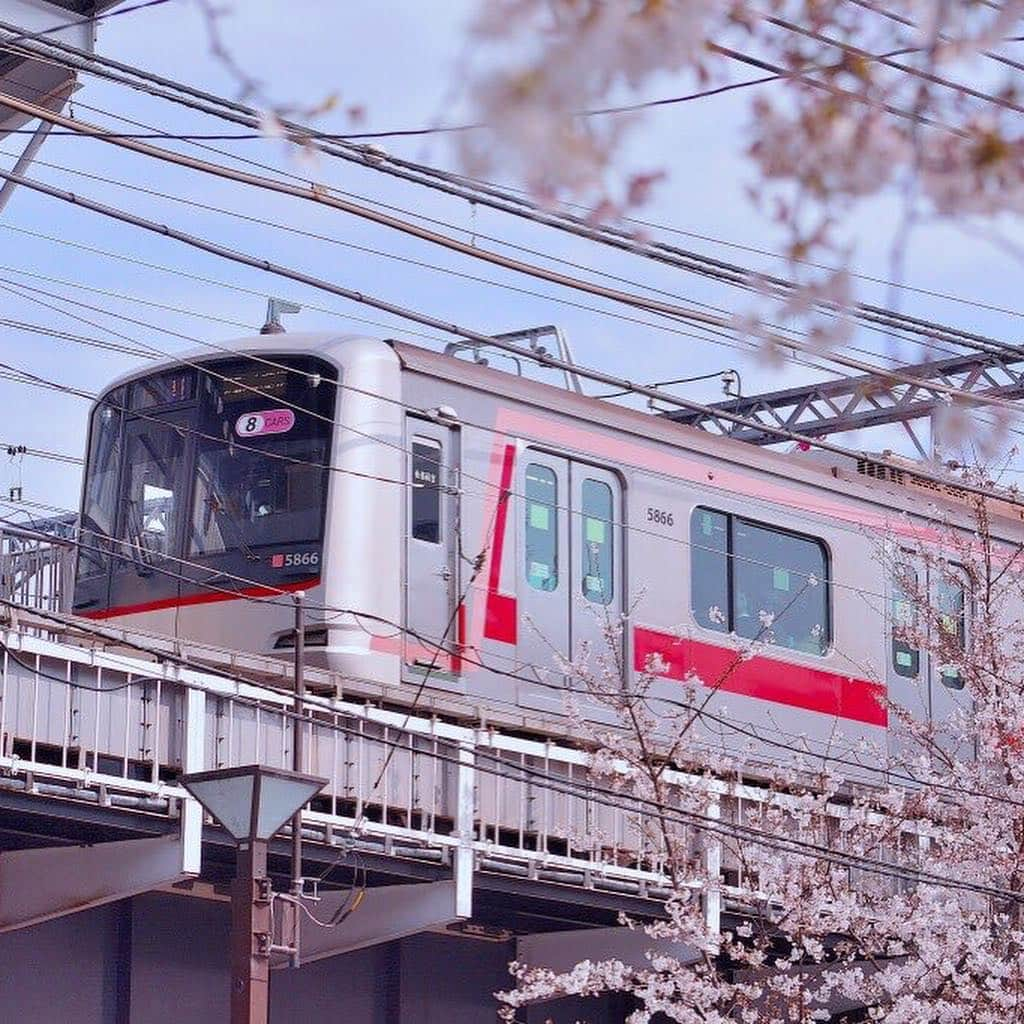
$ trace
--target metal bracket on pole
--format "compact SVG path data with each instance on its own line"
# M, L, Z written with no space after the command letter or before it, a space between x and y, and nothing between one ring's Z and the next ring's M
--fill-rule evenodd
M457 906L456 883L452 881L378 887L366 890L356 910L336 924L331 923L335 917L344 910L351 894L343 892L326 893L310 907L315 921L307 913L300 916L300 962L304 964L390 941L453 923L460 918ZM289 961L284 958L274 963L274 967L285 967Z

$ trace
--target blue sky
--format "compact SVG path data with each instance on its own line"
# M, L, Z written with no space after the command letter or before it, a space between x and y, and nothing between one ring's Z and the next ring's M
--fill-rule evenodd
M654 381L737 366L749 393L814 379L806 367L767 368L743 352L553 301L562 298L629 317L653 318L497 270L321 207L220 182L88 140L52 136L40 152L40 160L328 235L334 243L306 238L36 164L38 178L340 283L488 332L554 322L566 328L581 363ZM131 339L177 353L205 339L222 344L260 326L267 294L293 298L306 308L287 322L292 329L341 329L420 340L398 322L322 293L271 278L20 189L0 218L0 316L116 341ZM470 3L424 4L407 0L377 3L249 0L223 23L232 54L277 102L308 104L337 91L343 103L364 106L367 130L402 128L462 120L467 112L458 75ZM781 241L752 211L745 194L753 173L743 157L749 91L659 109L646 117L623 155L628 166L665 169L669 176L643 214L650 221L727 242L771 249ZM378 200L671 291L680 297L742 312L750 301L745 293L417 188L327 157L310 168L280 143L262 140L210 144ZM238 85L209 51L204 25L190 2L176 2L106 21L98 34L101 52L224 95L235 95ZM924 227L912 239L906 282L1014 309L1021 265L1002 247L947 227ZM0 399L6 411L0 440L79 454L84 446L86 402L0 380ZM91 391L137 363L126 357L2 327L0 360ZM233 131L232 126L86 75L75 98L76 117L114 127L117 115L174 131ZM904 292L902 310L1016 342L1021 318ZM885 277L896 205L883 200L860 212L853 225L860 269ZM26 458L21 471L25 497L62 506L77 506L78 471ZM218 280L254 295L111 259L15 230L27 230ZM529 296L360 252L338 243L361 245L541 293ZM702 253L760 268L779 269L776 261L711 241L665 235ZM4 290L6 282L19 282L101 308L64 307L91 325ZM450 166L454 160L445 139L388 141L391 152ZM688 92L693 83L663 78L646 98ZM24 138L0 139L0 162L9 167ZM682 393L701 400L719 397L715 382L688 386ZM181 308L213 319L168 311L75 285ZM0 498L19 473L5 457L0 462ZM862 282L859 297L883 303L891 298L886 289ZM890 352L891 341L865 333L856 342L877 352ZM317 122L326 130L350 130L342 114ZM875 448L900 444L894 435L858 440ZM1024 244L1020 222L1007 221L999 230ZM898 352L909 361L936 355L909 345ZM188 144L159 143L203 155ZM59 307L60 300L36 293L36 298Z

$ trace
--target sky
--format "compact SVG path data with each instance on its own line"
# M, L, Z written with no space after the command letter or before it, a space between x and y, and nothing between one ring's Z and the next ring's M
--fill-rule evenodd
M80 137L50 136L30 173L39 179L149 218L486 333L554 323L566 330L579 363L646 382L738 368L747 394L821 379L823 374L801 365L768 366L749 352L667 329L643 313L502 271L326 208L216 180ZM0 317L38 324L43 334L0 326L0 362L94 393L140 361L62 340L46 331L67 331L121 344L143 343L174 354L207 342L224 344L259 329L269 295L292 299L304 308L286 320L289 329L354 331L439 347L448 339L324 293L244 268L20 188L0 216ZM246 0L221 22L231 55L273 103L309 106L337 92L342 109L315 121L324 131L352 130L342 110L357 105L365 111L361 131L400 129L463 121L469 114L461 72L473 4L467 0L351 2ZM623 165L667 172L642 216L660 226L651 235L752 268L779 271L779 260L738 247L777 251L781 240L751 208L746 194L754 175L744 156L750 89L659 109L640 121L623 154ZM362 197L447 222L447 232L475 231L670 292L680 301L708 303L740 316L752 302L747 293L488 210L325 156L312 163L280 141L209 142L220 153L176 143L156 143L228 164L233 156L259 161ZM104 21L97 35L99 52L222 95L236 97L239 83L211 52L206 26L191 0L173 2ZM916 287L1014 310L1021 267L1004 244L946 227L925 225L912 237L903 281ZM79 398L0 379L1 442L82 455L88 403ZM85 75L72 103L76 118L123 129L118 116L170 131L231 132L234 126ZM17 483L28 500L76 508L81 479L76 467L0 455L0 499ZM900 310L1017 343L1022 317L905 291L898 295ZM886 278L897 209L884 199L861 211L853 224L859 271ZM457 166L446 138L387 140L389 152L447 167ZM937 353L859 333L857 345L912 362ZM906 446L892 431L842 440L875 449ZM687 93L692 82L664 77L640 100ZM678 393L704 402L722 397L716 380L684 386ZM858 298L888 304L894 296L886 286L859 282ZM235 211L248 221L139 191L139 187ZM11 167L25 136L0 139L0 166ZM1002 238L1024 246L1022 224L1010 220L998 226ZM298 235L251 219L274 221L324 238ZM89 247L165 270L90 252Z

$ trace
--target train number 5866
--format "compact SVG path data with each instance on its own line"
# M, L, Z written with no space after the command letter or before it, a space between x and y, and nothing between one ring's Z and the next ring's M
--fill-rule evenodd
M647 521L666 526L674 526L673 512L649 506L646 511L646 515Z

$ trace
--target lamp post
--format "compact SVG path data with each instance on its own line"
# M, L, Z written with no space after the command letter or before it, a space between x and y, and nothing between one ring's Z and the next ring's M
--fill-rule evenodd
M181 784L236 841L236 876L232 891L231 990L230 1024L266 1024L268 1019L271 936L271 884L266 872L268 843L277 830L318 792L327 783L325 779L294 771L257 765L249 765L189 774L180 779Z

